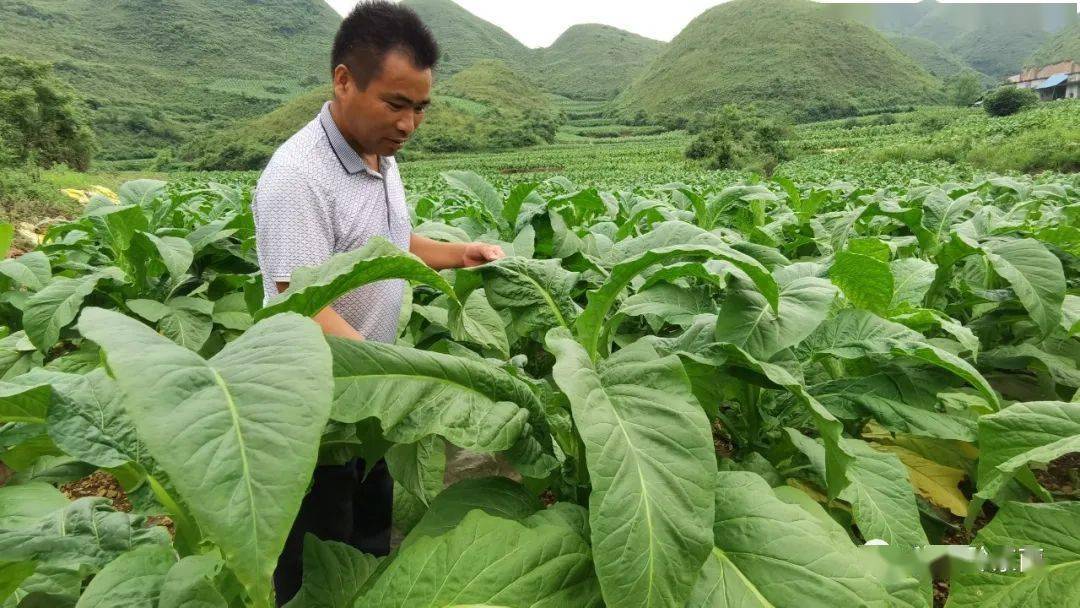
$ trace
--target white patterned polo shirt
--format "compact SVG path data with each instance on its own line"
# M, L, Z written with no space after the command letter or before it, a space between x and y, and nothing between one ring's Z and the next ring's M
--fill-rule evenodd
M347 142L332 119L327 101L319 115L278 148L258 180L252 203L256 232L256 245L266 301L278 294L275 282L288 282L293 269L303 266L317 266L327 261L332 255L357 249L374 236L381 236L407 252L409 248L411 227L403 186L395 158L379 157L380 172L373 171ZM389 343L395 342L405 285L403 280L385 280L361 287L340 298L331 307L366 339Z

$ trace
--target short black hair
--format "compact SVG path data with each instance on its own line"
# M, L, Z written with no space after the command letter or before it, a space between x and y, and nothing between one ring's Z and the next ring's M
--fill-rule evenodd
M415 66L421 69L433 68L439 59L439 49L433 34L416 13L410 8L384 0L366 0L358 4L343 21L335 37L333 46L331 72L340 64L347 65L361 90L365 87L378 75L387 52L398 51L407 54Z

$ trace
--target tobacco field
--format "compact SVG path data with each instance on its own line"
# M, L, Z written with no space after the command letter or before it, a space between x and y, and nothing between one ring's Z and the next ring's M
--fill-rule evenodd
M438 273L383 240L294 273L289 290L264 305L247 181L134 181L89 195L81 217L49 226L36 249L0 263L0 456L10 477L0 489L0 599L5 607L273 607L272 572L316 464L385 457L395 481L396 550L384 559L308 536L303 590L288 606L380 608L932 607L937 587L948 586L948 607L1080 607L1080 513L1076 475L1080 436L1080 178L1076 174L899 182L874 188L827 180L695 180L691 183L647 183L612 191L583 188L564 178L493 185L472 171L450 170L410 194L415 232L438 240L499 242L509 257L481 267ZM411 282L395 345L326 338L309 317L355 287L394 277ZM927 565L947 547L1039 548L1040 568L1017 557L936 574ZM444 486L448 446L497 457L515 476L470 478ZM71 499L59 489L97 471L116 478L127 504L96 496Z

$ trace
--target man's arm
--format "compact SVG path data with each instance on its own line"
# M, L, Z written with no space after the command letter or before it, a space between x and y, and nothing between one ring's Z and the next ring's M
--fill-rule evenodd
M470 243L446 243L433 240L413 233L410 240L410 252L417 256L433 269L438 270L476 266L505 257L505 254L499 246L476 242Z
M358 332L331 307L329 305L312 317L321 327L325 334L355 340L364 340L363 336ZM289 282L275 282L279 293L284 291L289 287Z

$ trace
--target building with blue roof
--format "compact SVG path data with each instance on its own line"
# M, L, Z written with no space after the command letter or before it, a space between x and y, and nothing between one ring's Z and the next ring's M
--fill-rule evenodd
M1029 68L1019 74L1009 77L1005 83L1020 88L1027 88L1036 91L1039 95L1041 100L1046 101L1068 98L1080 98L1080 62L1070 60L1044 66L1040 68Z

